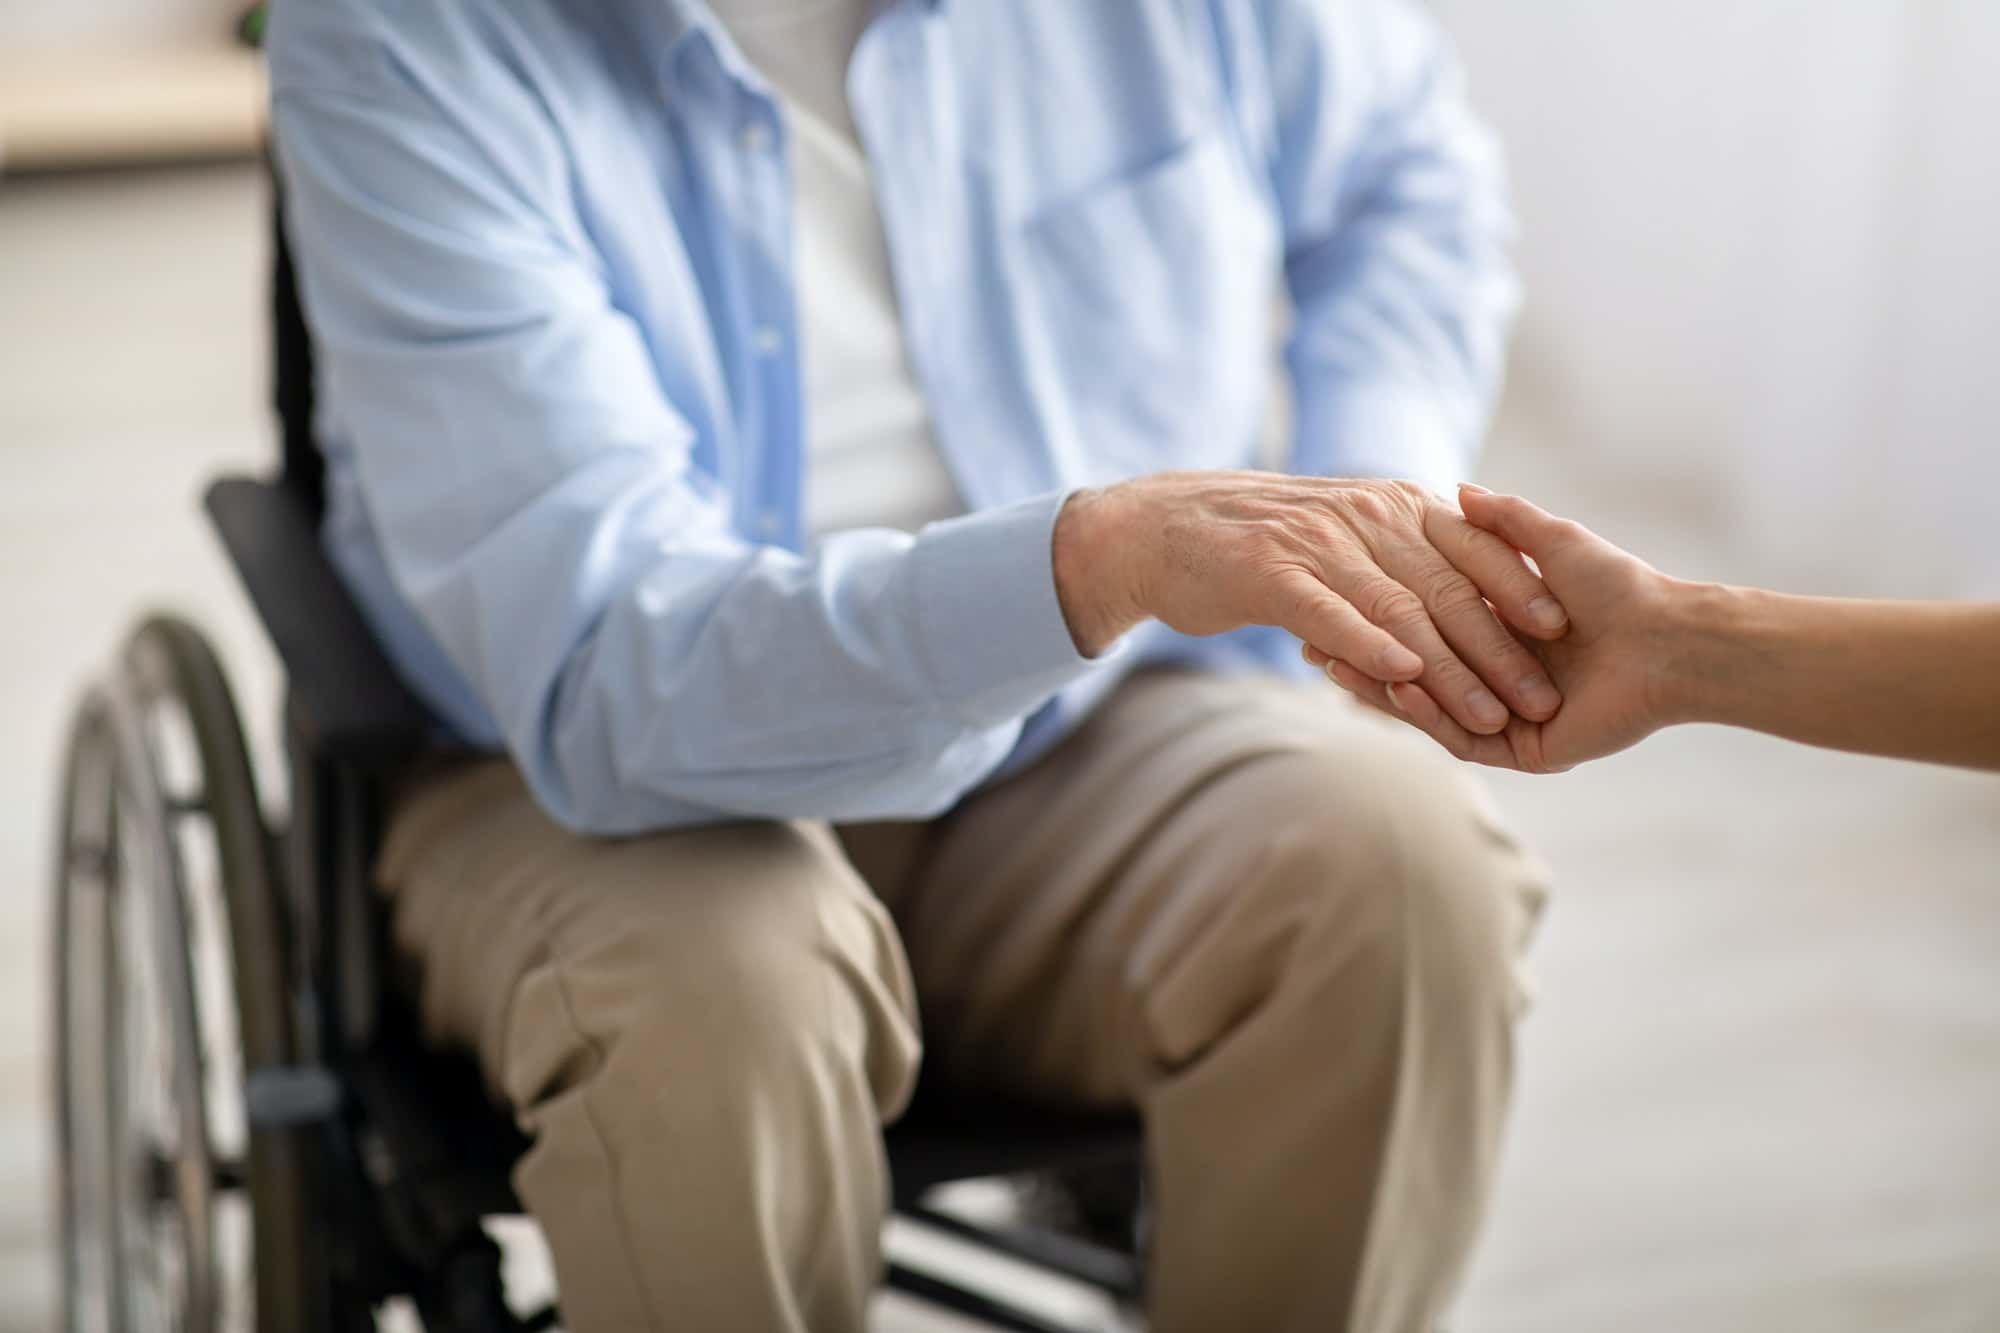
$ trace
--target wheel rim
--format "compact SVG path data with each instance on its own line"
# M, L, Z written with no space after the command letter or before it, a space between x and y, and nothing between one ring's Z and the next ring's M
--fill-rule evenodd
M123 1006L114 978L118 965L111 934L116 748L107 701L94 694L80 713L72 746L58 856L58 1042L62 1184L60 1205L63 1239L66 1321L72 1330L125 1330L129 1323L117 1297L124 1288L115 1167L122 1138L117 1122L116 1055L111 1044L112 1016Z
M243 1187L249 1140L244 1113L243 1048L237 1020L238 1000L213 805L224 797L212 785L172 651L172 638L156 620L135 635L125 656L129 706L137 715L126 733L140 740L127 765L136 772L143 764L166 837L157 851L166 870L155 889L154 956L163 966L158 993L165 1002L157 1012L168 1023L159 1048L173 1052L169 1069L156 1068L153 1094L162 1114L151 1137L152 1158L141 1165L153 1183L157 1253L180 1259L184 1285L175 1304L190 1329L253 1328L250 1198Z
M128 671L86 703L73 748L59 887L62 976L59 1001L66 1302L70 1328L118 1333L252 1327L251 1217L241 1186L247 1145L231 957L199 759L166 663L141 640L129 656Z
M112 1181L126 1326L134 1330L199 1328L193 1309L199 1222L191 1223L179 1178L182 1147L191 1131L179 1096L178 1059L170 1017L172 976L160 957L166 929L155 896L156 886L137 881L136 855L119 858L107 915L114 966L106 981L113 995L106 1041L111 1075ZM144 837L128 799L114 799L115 848L135 848Z

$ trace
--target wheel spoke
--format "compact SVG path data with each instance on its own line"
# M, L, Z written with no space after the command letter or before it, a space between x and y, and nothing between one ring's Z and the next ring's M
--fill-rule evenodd
M183 624L154 618L134 633L112 676L88 697L72 734L57 862L57 1042L66 1326L110 1333L320 1326L331 1301L312 1255L303 1201L308 1179L292 1144L251 1143L243 1104L246 1048L258 1067L288 1067L295 1059L286 1011L285 932L270 843L228 689L205 643ZM269 1230L274 1279L267 1307L254 1248Z

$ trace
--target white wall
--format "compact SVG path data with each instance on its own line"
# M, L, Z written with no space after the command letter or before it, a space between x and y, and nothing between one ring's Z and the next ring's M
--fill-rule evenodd
M121 51L165 45L218 44L226 41L236 16L248 5L228 0L0 0L0 58L47 52L71 52L95 48Z
M1518 358L1524 391L1545 391L1563 433L1643 483L1655 479L1712 490L1751 549L1813 583L1904 592L2000 592L2000 137L2000 5L1990 0L1515 0L1436 0L1470 68L1477 101L1507 139L1524 227L1521 257L1530 293Z

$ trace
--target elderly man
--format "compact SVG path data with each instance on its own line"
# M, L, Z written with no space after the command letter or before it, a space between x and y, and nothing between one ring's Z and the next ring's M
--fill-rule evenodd
M1063 1104L1138 1108L1157 1202L1150 1301L1157 1330L1419 1328L1435 1319L1469 1250L1495 1160L1509 1084L1515 960L1538 889L1535 872L1456 769L1325 688L1286 682L1302 641L1379 681L1410 681L1473 734L1554 714L1559 698L1514 634L1559 634L1564 613L1513 551L1432 496L1466 469L1496 376L1511 298L1500 173L1433 28L1396 0L313 0L277 6L271 41L277 147L321 376L332 554L405 675L484 760L430 765L396 804L380 875L433 1039L466 1045L534 1141L517 1186L550 1241L575 1330L857 1329L876 1273L886 1182L879 1130L911 1093L923 1029L955 1083ZM1281 472L1258 472L1271 312L1281 282L1295 312L1285 356L1297 409Z

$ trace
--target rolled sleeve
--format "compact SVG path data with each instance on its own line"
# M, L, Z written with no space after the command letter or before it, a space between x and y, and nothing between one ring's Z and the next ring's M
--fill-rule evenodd
M1106 659L1087 659L1077 652L1056 592L1052 561L1053 530L1068 494L1055 493L933 524L920 533L915 549L917 613L927 660L941 696L975 726L1023 714Z

